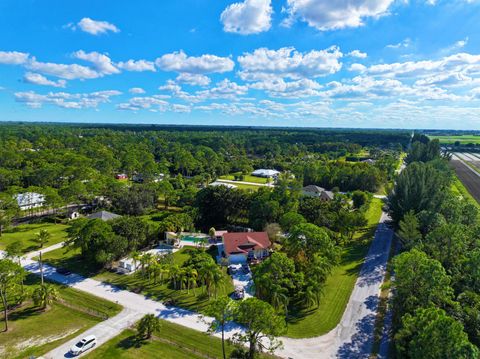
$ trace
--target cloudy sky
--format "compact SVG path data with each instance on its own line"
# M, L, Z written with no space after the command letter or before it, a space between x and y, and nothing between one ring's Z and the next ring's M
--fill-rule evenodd
M0 120L13 121L109 122L175 124L428 128L480 129L480 0L180 0L68 0L0 0Z

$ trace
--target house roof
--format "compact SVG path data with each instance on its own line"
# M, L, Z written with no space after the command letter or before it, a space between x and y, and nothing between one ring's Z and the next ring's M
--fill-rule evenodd
M88 219L100 219L103 221L108 221L117 218L121 217L122 216L106 211L100 211L87 216Z
M324 191L322 194L322 196L326 196L328 198L332 200L334 199L334 193L331 191Z
M209 186L224 186L231 189L236 188L237 188L237 186L232 184L223 182L216 181L211 183L210 182Z
M257 176L270 176L268 177L279 175L280 173L279 171L271 169L258 169L254 171L253 170L252 175Z
M266 249L270 247L271 245L267 232L234 232L230 233L225 233L223 236L224 250L227 255L236 254L245 254L253 250Z
M309 186L305 186L303 189L304 192L310 192L319 194L325 191L325 189L321 187L314 185L307 185Z
M42 194L37 193L33 192L26 192L24 193L20 193L14 196L19 206L25 206L33 204L42 203L45 201L45 196Z

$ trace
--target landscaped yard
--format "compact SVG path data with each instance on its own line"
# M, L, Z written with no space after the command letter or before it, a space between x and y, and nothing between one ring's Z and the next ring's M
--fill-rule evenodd
M290 313L288 325L287 337L300 338L313 337L325 334L334 328L339 322L344 312L370 244L375 230L381 215L381 211L383 203L380 199L374 198L367 213L368 225L366 229L355 234L355 241L344 249L340 265L336 267L326 282L324 290L324 294L321 299L318 309L314 307L308 310L304 310L294 313Z
M159 284L155 284L142 277L138 274L123 275L107 271L106 270L99 272L93 268L87 266L81 257L78 249L69 250L65 247L57 250L45 253L44 258L45 262L55 266L65 267L76 273L86 276L93 276L94 279L107 282L122 288L136 292L140 292L151 297L156 300L171 300L178 306L188 309L201 312L207 304L209 300L204 286L189 291L185 290L176 290L172 289L169 283ZM231 279L224 270L224 280L218 291L218 296L230 294L234 289ZM174 254L174 262L180 266L189 258L188 251L193 249L186 247Z
M59 296L63 303L56 302L45 312L38 310L29 299L22 306L9 314L9 332L0 333L0 358L27 358L31 356L39 356L60 345L103 320L108 316L113 316L120 312L121 308L119 305L74 289L58 285L52 284L58 288ZM39 277L28 275L25 288L31 291L39 282Z
M134 336L136 332L133 330L126 330L119 335L86 356L85 358L92 359L100 358L104 359L115 358L130 358L134 359L141 358L173 358L177 359L202 358L222 358L221 340L217 337L166 321L161 320L161 330L155 333L153 339L139 347L135 347ZM227 358L233 348L226 342L226 348ZM270 356L261 354L260 358L273 358Z
M263 184L265 184L272 181L266 178L258 177L250 175L243 175L243 177L242 181L247 182ZM222 176L218 177L221 179L230 180L235 180L235 175L241 175L241 173L236 173Z
M20 225L12 228L4 233L0 238L0 249L4 249L10 243L20 240L23 245L23 252L26 253L35 250L39 248L38 244L33 239L35 238L35 234L39 232L43 229L48 231L50 233L50 237L48 241L43 247L47 247L66 240L67 236L66 230L70 226L62 224L56 224L48 222L43 223L29 224Z

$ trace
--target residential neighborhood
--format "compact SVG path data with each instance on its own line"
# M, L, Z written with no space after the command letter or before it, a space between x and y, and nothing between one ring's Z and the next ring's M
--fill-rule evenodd
M0 0L0 290L0 359L480 359L480 0L248 0L116 1Z

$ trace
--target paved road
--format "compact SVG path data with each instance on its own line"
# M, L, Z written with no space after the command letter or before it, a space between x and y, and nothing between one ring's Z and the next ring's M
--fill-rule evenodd
M373 343L374 326L379 299L380 289L383 282L393 236L393 231L384 223L390 219L383 213L373 241L366 258L340 323L335 329L320 337L305 339L298 339L282 338L285 348L277 353L284 357L299 358L341 358L350 359L369 358Z
M100 343L105 342L115 336L145 314L156 314L159 318L200 331L206 332L209 324L213 319L208 317L204 317L196 313L184 309L173 307L168 307L159 302L139 294L134 293L90 278L85 278L77 274L72 274L68 276L61 275L56 272L54 267L48 265L44 265L44 277L48 279L97 296L112 301L116 302L124 307L124 311L105 322L103 322L90 329L76 338L69 341L53 351L47 354L46 358L52 359L69 358L67 350L81 338L88 333L92 333L96 335ZM22 258L22 266L28 271L39 275L39 267L37 262L27 258ZM232 323L229 327L226 334L227 338L240 330L240 327Z
M125 308L119 314L114 317L104 321L91 328L44 355L43 358L48 359L69 358L74 356L68 355L69 350L73 344L79 341L87 335L95 335L97 338L97 347L105 343L119 334L124 330L131 326L142 317L142 313ZM80 357L88 354L91 350L90 350L76 357Z
M264 187L274 187L276 186L272 183L266 183L268 184L250 182L242 181L238 181L222 179L217 179L216 182L220 182L232 184L242 184L255 186Z
M324 358L368 358L372 348L374 324L379 298L380 288L384 278L393 232L385 223L388 219L387 215L383 213L373 241L362 268L340 323L335 329L325 335L316 338L302 339L281 338L285 346L275 353L282 357L309 359ZM57 273L53 267L44 264L44 276L49 279L89 293L111 301L115 301L124 307L123 311L118 315L90 329L85 333L47 354L46 358L53 359L68 357L67 350L82 337L89 333L94 333L101 344L115 336L137 319L146 314L152 313L163 319L197 330L205 332L212 319L184 309L173 307L168 307L159 302L139 294L120 289L114 286L75 274L64 276ZM34 253L23 259L22 264L26 270L38 274L39 270L37 262L33 261ZM227 330L226 337L230 337L236 332L242 329L233 322ZM51 248L44 248L45 253Z

